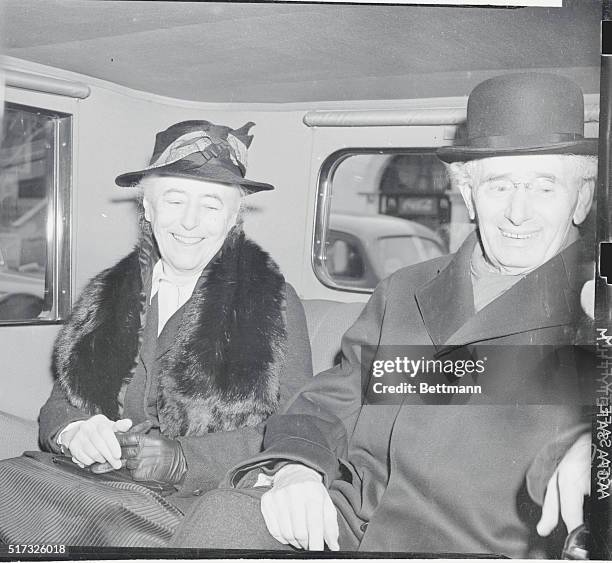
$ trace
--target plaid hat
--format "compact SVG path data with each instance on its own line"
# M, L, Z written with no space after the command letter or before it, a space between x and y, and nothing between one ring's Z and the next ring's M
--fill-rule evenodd
M192 120L178 123L157 134L153 154L147 167L140 170L119 175L115 180L116 184L123 187L132 187L137 185L143 177L154 175L182 177L242 186L248 193L275 189L272 185L251 180L245 178L247 161L247 150L254 137L247 132L255 123L249 122L237 130L202 120Z

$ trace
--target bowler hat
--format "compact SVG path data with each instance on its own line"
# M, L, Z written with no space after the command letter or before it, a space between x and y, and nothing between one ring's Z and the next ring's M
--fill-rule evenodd
M174 124L156 135L154 151L148 166L140 170L119 175L115 180L117 185L125 187L136 186L143 177L151 175L174 176L241 186L249 193L275 189L272 185L251 180L245 178L247 159L247 150L253 138L247 131L255 124L250 122L236 130L204 120L192 120Z
M598 154L598 140L594 138L584 138L584 103L582 90L572 81L559 75L539 73L519 73L499 76L486 80L475 87L469 95L467 111L467 138L463 143L438 149L438 157L447 162L470 160L503 155L552 154Z

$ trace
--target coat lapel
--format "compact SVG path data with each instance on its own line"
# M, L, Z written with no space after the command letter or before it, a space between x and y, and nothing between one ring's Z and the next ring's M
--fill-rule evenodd
M177 332L182 316L184 306L177 310L170 318L163 327L162 331L158 336L158 297L156 294L148 307L142 341L139 353L141 360L149 371L153 362L157 361L169 351L175 340Z
M491 302L459 328L444 344L451 346L459 346L479 341L492 339L513 334L551 327L571 324L576 313L571 304L571 290L566 274L562 257L558 255L547 263L523 278L499 297Z
M156 359L158 339L157 333L158 317L158 303L157 296L154 296L150 304L147 308L145 324L143 331L139 355L144 366L149 372L150 364Z
M470 270L470 261L474 246L478 240L473 234L464 244L447 268L417 292L417 299L424 322L438 353L442 353L447 349L518 333L549 327L568 325L574 322L577 314L574 281L571 276L576 269L576 260L579 254L580 242L575 243L536 270L527 275L508 290L477 313L474 311L472 286Z
M469 320L474 314L474 304L470 272L470 260L473 249L478 239L473 232L466 240L449 264L430 281L416 291L416 298L423 322L436 348L443 344Z
M177 336L182 329L188 329L188 326L183 326L183 317L192 300L190 299L177 310L167 321L158 337L156 360L162 358L172 347L176 342ZM205 268L199 278L192 293L197 294L203 291L206 281L208 273L208 268ZM213 261L221 255L218 252Z
M158 360L168 352L176 341L176 337L180 327L186 305L183 305L168 319L157 339L156 358Z

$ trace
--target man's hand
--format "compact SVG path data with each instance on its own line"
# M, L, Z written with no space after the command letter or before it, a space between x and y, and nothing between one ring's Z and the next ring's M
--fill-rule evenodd
M262 495L261 504L261 511L270 534L281 543L308 550L323 550L325 544L333 551L339 550L338 538L339 534L336 510L322 481L321 475L312 469L300 464L289 464L280 469L274 476L273 488Z
M61 435L61 445L69 450L74 462L83 466L88 466L96 462L101 463L107 462L115 469L121 468L121 449L114 432L125 432L131 427L132 423L130 419L123 419L116 421L112 421L102 414L98 414L86 420L81 421L66 429Z
M591 435L583 434L571 447L566 453L548 483L544 499L541 518L537 526L537 531L540 536L547 536L558 526L559 511L569 533L583 523L583 510L584 496L590 495Z
M594 319L595 313L594 309L595 307L595 280L588 280L583 286L580 296L581 305L585 313L592 319Z
M169 439L162 436L150 436L144 433L128 432L130 433L117 434L117 439L120 446L125 466L129 469L133 479L137 481L152 481L161 483L178 484L183 477L187 469L186 462L182 448L178 441Z

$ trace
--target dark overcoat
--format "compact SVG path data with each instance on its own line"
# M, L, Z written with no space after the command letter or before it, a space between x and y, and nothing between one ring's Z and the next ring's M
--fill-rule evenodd
M379 285L359 319L343 338L343 365L315 377L283 414L272 416L266 425L263 453L240 465L228 474L227 486L240 486L248 481L256 468L288 460L300 461L322 473L341 520L340 548L373 551L500 554L522 558L532 553L536 543L535 525L540 511L529 495L540 501L552 468L527 475L536 457L559 441L571 442L585 428L581 381L574 348L563 346L576 340L576 320L581 317L579 295L583 280L579 278L580 242L573 245L525 277L479 312L474 310L469 263L477 237L471 235L454 257L444 257L398 271ZM485 343L488 347L487 369L475 379L464 377L459 384L480 383L484 394L439 396L405 395L402 405L363 404L362 393L372 379L364 376L375 358L385 356L385 345L423 345L417 356L426 355L428 347L437 358L473 357Z

